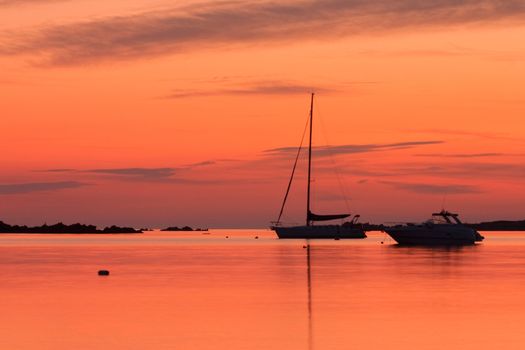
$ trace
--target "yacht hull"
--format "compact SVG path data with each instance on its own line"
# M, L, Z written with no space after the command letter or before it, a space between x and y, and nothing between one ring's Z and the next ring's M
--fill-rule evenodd
M317 225L315 226L304 226L282 227L272 227L280 239L352 239L365 238L367 237L364 230L359 226L324 225Z
M400 245L457 245L472 245L484 239L477 231L468 227L459 227L456 225L436 225L432 226L420 225L418 226L407 226L387 228L384 231L395 240Z

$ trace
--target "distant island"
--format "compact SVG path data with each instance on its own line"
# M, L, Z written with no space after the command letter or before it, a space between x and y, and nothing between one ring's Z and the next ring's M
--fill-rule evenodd
M198 228L194 229L188 226L185 226L180 228L176 226L172 227L168 227L164 229L161 229L161 231L208 231L207 227L206 229L204 229Z
M101 230L93 225L87 225L78 223L70 225L66 225L61 222L53 225L49 225L45 224L41 226L36 226L32 227L15 225L13 226L0 221L0 233L33 233L37 234L41 233L50 234L119 234L142 233L142 230L135 230L134 228L113 226L107 227Z
M498 220L500 221L484 222L473 224L465 224L468 226L480 231L525 231L525 220L517 221L510 221Z

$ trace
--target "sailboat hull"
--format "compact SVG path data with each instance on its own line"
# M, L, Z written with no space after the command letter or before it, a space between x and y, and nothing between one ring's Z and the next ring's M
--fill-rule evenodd
M365 232L360 225L343 226L339 225L317 225L315 226L304 226L282 227L272 227L280 239L350 239L367 238Z

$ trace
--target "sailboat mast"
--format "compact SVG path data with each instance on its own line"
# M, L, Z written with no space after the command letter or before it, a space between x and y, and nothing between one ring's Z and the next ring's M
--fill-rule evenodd
M308 164L308 168L307 191L307 207L306 222L306 226L310 226L310 219L309 221L310 213L310 198L311 176L311 167L312 145L312 133L313 125L312 127L313 121L313 109L314 93L312 93L311 96L310 112L309 135L309 141Z

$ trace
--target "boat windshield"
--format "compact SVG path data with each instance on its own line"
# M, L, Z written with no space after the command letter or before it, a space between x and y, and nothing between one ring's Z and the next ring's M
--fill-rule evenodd
M432 214L432 219L428 221L438 224L462 224L458 217L458 214L454 214L446 211L440 211L442 212Z
M428 220L427 219L427 223L440 224L450 224L451 222L452 221L447 221L444 217L440 216L432 216L432 218Z

